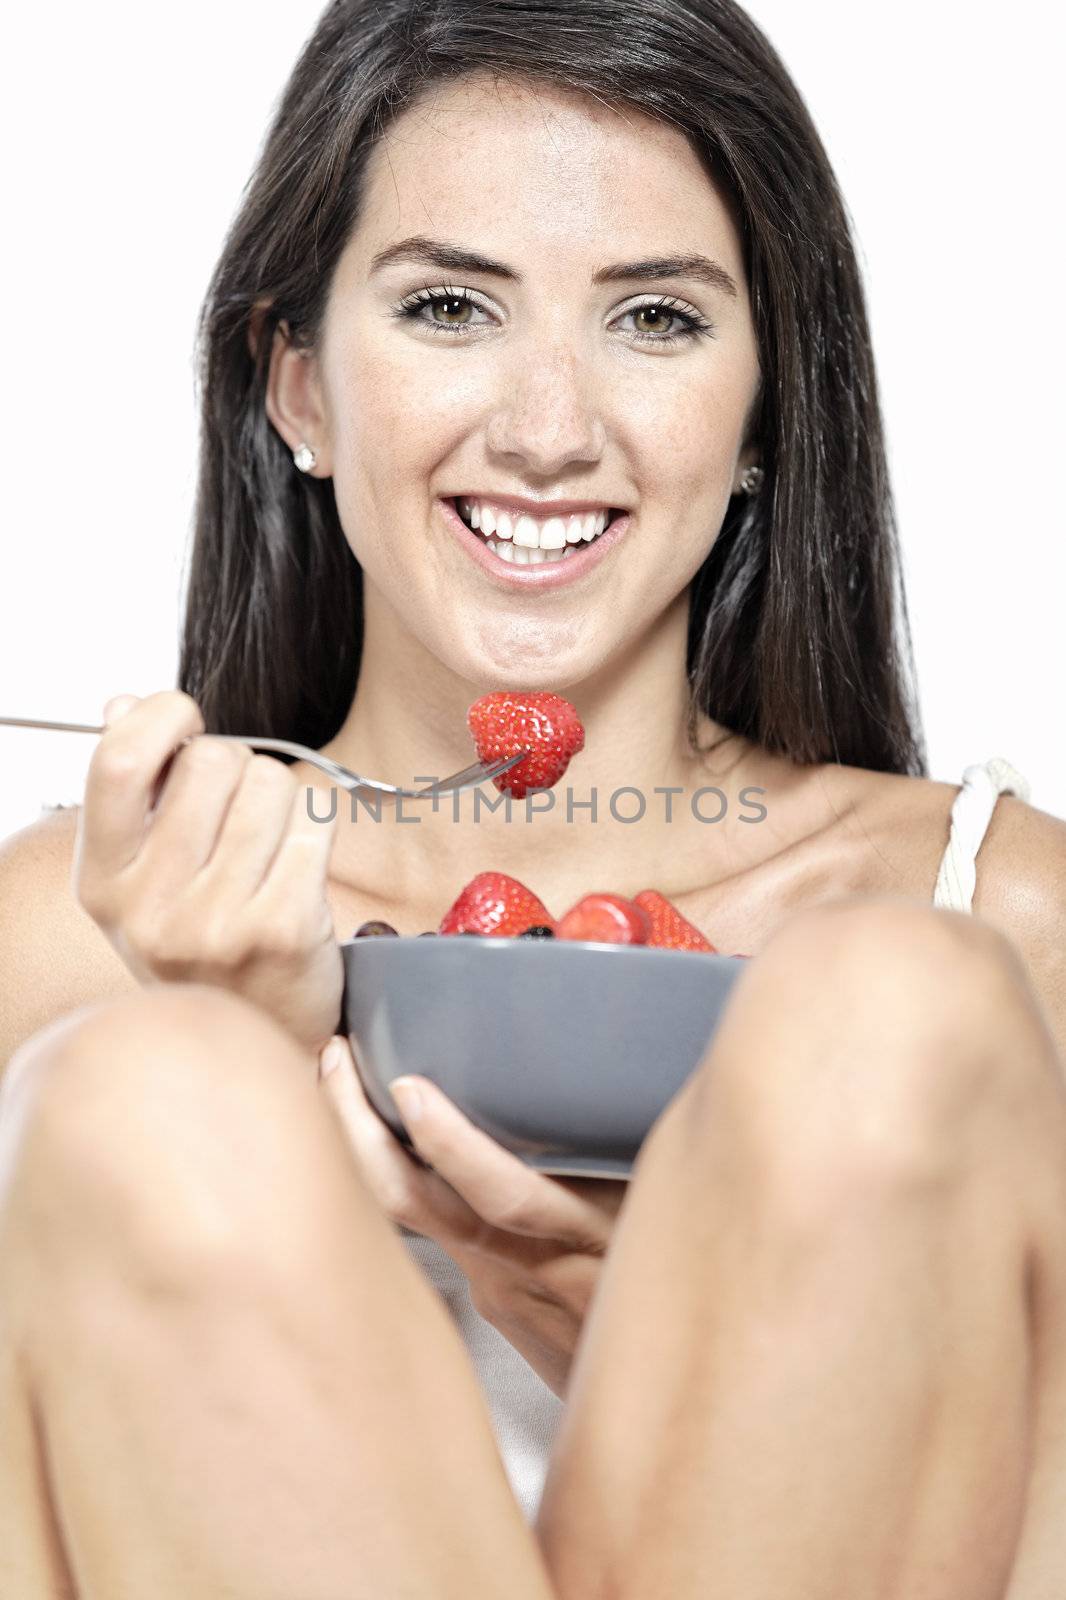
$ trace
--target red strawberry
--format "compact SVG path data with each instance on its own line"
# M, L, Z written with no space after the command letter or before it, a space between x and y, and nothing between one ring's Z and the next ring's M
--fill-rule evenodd
M554 921L541 900L521 882L501 872L487 871L478 874L466 885L442 919L438 930L440 934L474 933L483 935L516 936L532 925L554 926Z
M592 893L584 896L562 917L556 926L556 937L561 939L588 940L629 944L642 944L648 942L651 926L650 918L643 909L624 897L610 893Z
M574 706L559 695L548 692L522 693L503 691L482 695L467 711L467 723L480 759L491 762L525 751L530 754L494 781L498 788L522 799L529 789L549 789L562 777L572 757L584 747L584 730Z
M633 897L636 904L644 909L650 918L651 930L647 942L655 946L717 953L715 948L695 926L685 918L669 900L656 890L650 889L639 892Z

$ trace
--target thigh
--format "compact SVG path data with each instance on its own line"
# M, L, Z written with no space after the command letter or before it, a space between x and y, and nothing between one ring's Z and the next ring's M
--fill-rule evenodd
M799 914L746 967L705 1060L657 1123L641 1152L572 1373L567 1410L553 1456L536 1527L561 1594L615 1595L638 1507L643 1537L675 1552L698 1548L715 1515L695 1469L700 1440L712 1427L714 1335L732 1258L739 1269L763 1228L788 1229L782 1260L804 1262L832 1219L857 1206L912 1205L915 1213L954 1185L960 1172L979 1172L984 1186L969 1211L974 1252L1002 1284L1025 1258L1046 1294L1049 1333L1066 1275L1066 1103L1050 1037L1006 940L964 916L879 898ZM1003 1323L992 1290L974 1309L993 1338L1018 1351L1017 1392L1028 1383L1025 1278L1018 1269L1016 1293ZM1062 1419L1060 1376L1049 1373L1040 1394ZM1007 1494L1024 1494L1024 1467L1009 1465ZM1049 1481L1061 1485L1061 1442ZM1004 1437L1017 1437L1016 1420L1004 1415ZM748 1232L730 1228L738 1211Z
M448 1314L376 1207L305 1056L261 1012L216 990L176 984L90 1008L22 1048L0 1093L0 1239L0 1299L5 1305L5 1368L16 1419L0 1450L1 1499L30 1531L0 1542L0 1563L19 1561L19 1600L53 1600L65 1550L81 1586L111 1596L201 1594L254 1595L417 1592L442 1596L493 1592L503 1570L507 1592L544 1600L548 1591L539 1552L510 1490L475 1375Z

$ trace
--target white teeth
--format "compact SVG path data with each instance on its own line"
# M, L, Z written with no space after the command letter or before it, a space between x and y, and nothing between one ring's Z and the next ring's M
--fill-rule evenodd
M511 542L498 542L491 538L486 541L487 548L501 559L512 563L527 564L556 563L574 552L570 547L565 547L561 550L544 550L515 545Z
M456 503L461 516L474 528L487 537L494 535L498 540L512 540L518 547L533 550L557 551L580 542L589 542L604 531L609 513L605 510L563 516L550 516L541 522L529 514L514 514L487 502L459 496Z
M532 517L521 515L514 524L513 537L516 546L523 546L530 549L538 548L540 543L538 526Z

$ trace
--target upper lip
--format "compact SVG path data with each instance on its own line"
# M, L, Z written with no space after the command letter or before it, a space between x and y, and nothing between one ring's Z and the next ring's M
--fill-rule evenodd
M466 491L449 497L458 500L478 500L536 517L562 516L596 511L625 510L614 502L596 502L572 499L554 500L533 500L518 496L485 491Z

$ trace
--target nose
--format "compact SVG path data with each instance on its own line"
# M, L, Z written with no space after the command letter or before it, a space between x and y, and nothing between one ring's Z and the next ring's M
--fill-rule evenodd
M513 361L505 363L500 370L501 393L487 425L486 442L489 452L528 479L556 480L572 465L597 463L604 453L606 431L598 400L598 382L572 344L565 349L553 340L517 341Z

